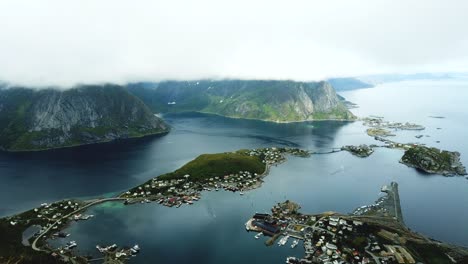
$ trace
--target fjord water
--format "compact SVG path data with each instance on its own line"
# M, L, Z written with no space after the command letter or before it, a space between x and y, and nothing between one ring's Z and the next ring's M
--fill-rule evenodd
M72 235L65 240L50 241L56 245L72 239L78 242L78 250L83 253L96 255L95 244L141 245L142 251L131 263L282 263L287 255L302 255L301 247L266 248L262 239L254 240L254 233L245 232L244 223L254 213L267 211L274 203L289 199L299 202L304 212L336 211L347 213L362 205L372 203L380 196L379 187L392 181L399 183L402 208L406 224L413 230L443 241L468 246L468 181L463 177L447 177L425 174L398 163L403 151L378 148L373 155L364 159L355 157L345 152L326 155L315 155L309 158L291 158L285 163L273 168L260 189L247 192L243 197L236 193L220 192L203 193L201 200L193 205L176 208L167 208L154 203L125 206L115 203L104 204L90 209L87 213L96 215L89 221L72 224L66 231ZM272 146L289 146L321 151L347 144L380 143L365 135L365 129L360 122L318 122L279 124L248 120L242 120L195 114L164 116L174 130L166 136L35 153L0 153L0 215L8 215L36 206L42 202L71 197L88 197L122 191L157 175L174 170L200 154ZM379 115L393 121L413 122L426 126L424 131L400 131L394 140L402 142L422 142L432 146L461 152L463 164L468 164L468 142L464 139L468 126L468 107L464 104L468 97L468 81L450 80L389 83L372 88L342 93L346 98L360 106L352 111L358 116ZM420 139L413 137L418 134L429 135ZM444 116L443 120L429 116Z

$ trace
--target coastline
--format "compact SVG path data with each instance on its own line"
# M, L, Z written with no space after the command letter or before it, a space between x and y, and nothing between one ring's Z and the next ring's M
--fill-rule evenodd
M117 138L115 139L96 142L89 143L75 144L64 146L53 147L49 148L31 149L24 149L17 150L5 149L1 147L0 148L0 152L11 153L18 153L39 152L55 150L72 148L86 146L99 144L103 144L115 142L135 139L139 139L166 135L170 133L171 129L167 129L169 130L161 131L162 132L144 134L125 138Z
M160 114L185 114L192 113L210 115L215 116L232 119L243 120L249 120L281 124L297 123L314 122L327 121L346 122L352 122L359 121L359 116L354 119L334 119L330 118L326 119L307 119L303 120L287 121L278 121L266 119L250 118L242 117L228 116L210 112L198 111L181 111L179 112L157 113Z

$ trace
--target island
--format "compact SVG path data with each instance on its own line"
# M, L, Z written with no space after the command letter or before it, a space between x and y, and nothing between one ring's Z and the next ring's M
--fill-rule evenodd
M263 181L262 179L268 174L270 167L281 163L286 160L286 154L302 157L308 157L311 152L295 148L279 148L274 147L261 149L241 150L233 152L213 154L204 154L191 161L176 171L158 176L119 195L120 198L125 198L127 204L138 202L147 202L156 201L161 204L171 207L174 206L178 207L184 204L191 204L199 199L202 191L218 191L221 189L234 192L238 192L241 196L246 191L260 187Z
M400 162L410 167L416 168L428 173L446 175L446 176L453 175L467 175L466 169L463 165L460 160L460 153L455 151L456 152L447 151L432 147L420 146L415 146L406 150Z
M374 152L373 147L376 147L374 146L369 146L365 144L362 144L358 146L349 145L342 147L341 150L347 151L356 156L364 158L369 156Z
M446 176L463 175L467 175L466 169L460 160L460 153L456 151L441 150L434 147L430 147L417 143L400 143L387 139L388 136L395 136L387 129L390 128L395 130L425 130L423 126L411 123L390 122L384 121L383 117L372 117L362 118L364 125L370 127L366 131L369 136L373 136L375 140L383 142L385 145L372 145L368 147L364 145L358 146L345 146L341 149L348 151L354 155L361 157L367 157L372 153L374 148L381 147L405 150L404 154L400 160L401 163L425 172L433 174L438 174ZM424 136L420 134L415 136L418 139Z
M402 130L414 130L418 131L420 130L424 130L425 128L424 126L412 123L406 122L407 123L395 122L385 121L383 117L368 117L360 119L364 122L364 125L375 129L370 131L372 132L373 131L383 133L383 132L390 133L385 129Z
M385 195L377 200L375 204L360 207L350 214L342 214L334 212L328 212L317 214L306 214L299 212L300 205L288 200L272 207L271 214L257 213L245 223L246 230L256 232L255 239L259 239L262 235L270 237L265 242L267 246L275 245L275 241L279 239L278 246L286 246L289 240L293 240L290 247L294 248L301 243L305 253L303 258L288 257L285 263L356 263L393 264L420 263L433 264L466 263L468 259L468 249L436 241L414 232L407 228L404 224L401 210L397 183L393 182L389 185L383 186L381 190Z
M383 128L370 128L366 130L366 133L370 136L379 136L383 137L394 136L396 135L392 133L388 130Z

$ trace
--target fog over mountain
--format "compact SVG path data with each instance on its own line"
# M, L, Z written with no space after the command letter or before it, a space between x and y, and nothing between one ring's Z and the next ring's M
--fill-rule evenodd
M468 2L463 0L439 1L435 0L391 1L370 0L356 1L230 1L208 0L186 1L159 1L85 0L75 1L45 0L39 1L8 0L0 2L0 80L16 84L40 86L54 85L69 87L79 83L150 81L173 79L226 78L316 80L337 76L350 76L383 73L409 73L427 71L466 71L468 67L468 22Z

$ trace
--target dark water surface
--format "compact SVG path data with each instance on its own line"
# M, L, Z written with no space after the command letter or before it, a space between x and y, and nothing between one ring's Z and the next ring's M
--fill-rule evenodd
M301 203L304 212L319 212L331 210L347 213L362 205L370 203L378 198L381 185L394 181L398 182L405 221L410 228L440 240L468 246L468 181L463 177L444 177L424 174L398 163L403 153L399 150L379 149L367 159L358 158L344 152L328 155L317 155L310 158L290 158L287 162L272 169L262 188L248 192L244 195L222 192L203 193L202 199L194 205L177 208L168 208L154 204L140 204L126 207L115 203L103 204L88 211L96 216L85 222L71 225L66 231L72 234L67 240L77 240L80 252L96 254L95 244L141 245L142 251L131 263L283 263L287 255L303 255L301 247L266 248L261 241L253 239L254 233L245 233L244 222L255 212L266 212L274 203L288 199ZM360 122L317 122L282 124L226 118L195 114L164 116L173 127L173 131L165 136L75 148L33 153L0 154L0 215L4 216L34 207L44 202L70 197L86 197L121 191L157 175L174 170L200 154L270 146L300 147L312 150L325 150L347 144L378 143L364 133L365 129ZM468 108L465 103L468 98L468 82L454 81L418 81L387 84L373 88L342 93L347 99L361 105L354 111L358 116L381 115L390 120L415 122L428 127L424 132L400 131L395 140L403 142L420 142L446 149L461 151L463 163L468 164L468 144L465 136L468 126ZM420 139L413 137L418 134L431 135ZM444 119L435 119L428 116L444 116Z

